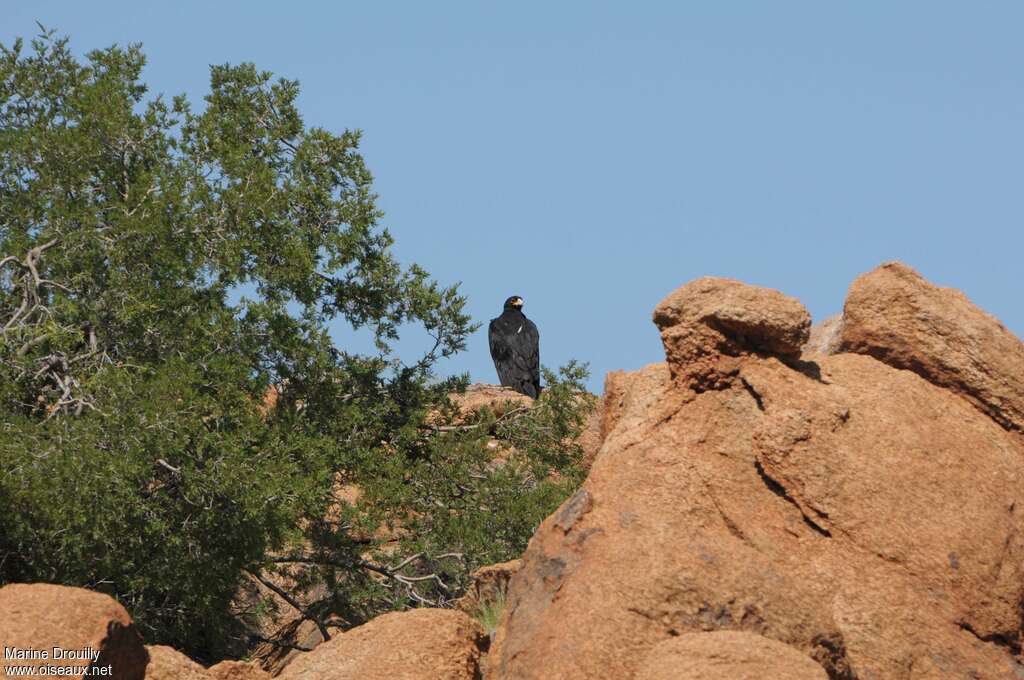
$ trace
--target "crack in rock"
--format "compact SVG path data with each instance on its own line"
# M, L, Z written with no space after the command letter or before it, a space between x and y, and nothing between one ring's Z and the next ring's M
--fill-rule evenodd
M765 407L763 398L746 378L742 377L740 379L743 386L747 392L754 400L758 408L762 413L765 412Z
M1019 656L1021 653L1021 645L1019 639L1015 639L1005 634L996 633L988 635L981 635L972 627L970 623L962 620L956 623L960 629L971 634L975 638L984 643L994 645L1004 650L1014 656Z
M754 464L759 476L767 488L773 493L794 506L800 513L805 523L813 530L824 537L831 538L832 534L829 530L815 522L805 511L801 505L786 491L782 484L768 475L760 461L755 461Z

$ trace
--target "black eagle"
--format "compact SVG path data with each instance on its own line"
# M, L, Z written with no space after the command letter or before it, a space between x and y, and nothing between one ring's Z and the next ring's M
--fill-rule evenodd
M518 296L512 296L505 301L503 314L491 321L489 327L489 341L491 354L502 386L510 387L523 394L536 398L541 393L539 362L539 333L536 325L522 313L523 299Z

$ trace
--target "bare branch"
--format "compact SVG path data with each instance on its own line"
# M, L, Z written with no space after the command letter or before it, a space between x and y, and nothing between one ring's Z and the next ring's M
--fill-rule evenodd
M313 556L305 556L300 555L296 556L273 557L269 560L274 563L292 563L315 564L339 567L337 568L349 569L356 567L362 568L389 577L393 576L391 572L388 568L360 559L356 559L348 562Z
M400 570L419 560L428 558L425 553L419 552L405 559L394 567L385 567L360 559L355 559L349 562L314 556L295 555L269 558L272 563L293 563L318 564L348 569L358 567L377 573L394 582L402 585L407 595L418 602L431 606L438 606L439 602L423 597L415 588L416 584L427 581L434 581L445 593L450 590L438 574L434 573L416 576L410 576L400 573ZM462 559L462 553L446 553L435 559L452 558Z
M305 619L313 621L318 628L322 636L324 641L329 641L331 638L327 628L321 620L302 607L300 603L292 597L284 590L264 577L260 574L250 569L246 569L247 573L256 578L259 582L279 596L300 613Z
M409 564L414 561L423 557L425 553L417 553L409 557L391 569L392 572L396 572Z
M313 651L313 649L296 644L290 644L269 638L256 634L250 634L249 638L258 642L268 644L276 648L294 650L305 652Z
M155 461L155 465L156 464L164 468L177 475L180 475L181 472L179 468L172 466L163 459L161 458Z
M50 338L50 334L46 333L43 333L23 344L15 353L17 357L23 357L30 349L43 343Z

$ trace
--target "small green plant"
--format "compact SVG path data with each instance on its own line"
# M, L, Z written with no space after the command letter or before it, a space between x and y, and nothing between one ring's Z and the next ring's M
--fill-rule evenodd
M506 595L504 590L500 590L494 598L480 602L476 614L476 618L488 634L492 637L496 632L506 605Z

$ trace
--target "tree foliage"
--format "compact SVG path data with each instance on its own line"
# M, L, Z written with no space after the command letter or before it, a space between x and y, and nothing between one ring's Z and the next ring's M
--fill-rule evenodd
M542 398L530 406L509 404L499 418L487 409L473 414L469 424L447 428L427 438L418 456L401 459L402 484L394 484L395 475L383 474L364 482L369 506L384 514L384 523L395 527L401 555L421 554L425 557L411 564L407 574L426 580L392 583L392 602L405 597L430 606L442 606L464 590L469 574L478 567L519 557L539 524L584 480L583 452L578 439L595 399L582 391L587 369L572 362L557 374L544 370L547 387Z
M0 46L0 415L0 579L49 581L105 590L127 605L151 642L169 642L199 657L220 655L239 625L231 603L249 578L265 579L295 556L319 565L307 578L327 585L331 606L355 623L384 609L447 601L475 564L516 555L539 522L580 478L572 443L586 405L577 398L581 370L571 365L540 406L515 418L457 429L424 427L429 412L453 422L447 394L465 384L465 378L436 379L435 362L462 350L473 327L456 286L442 286L416 265L404 268L394 259L354 130L336 134L304 123L296 107L299 85L245 65L212 67L209 92L199 112L183 97L150 96L140 77L145 61L139 45L95 50L79 62L65 40L47 31L29 45ZM335 347L327 328L338 323L372 332L376 350L358 355ZM401 328L418 323L434 340L423 356L404 362L392 348ZM485 435L493 430L521 452L504 467L489 467ZM400 551L381 554L379 535L390 526L403 526ZM268 384L282 387L274 409L262 406ZM346 484L364 490L359 502L338 500Z

